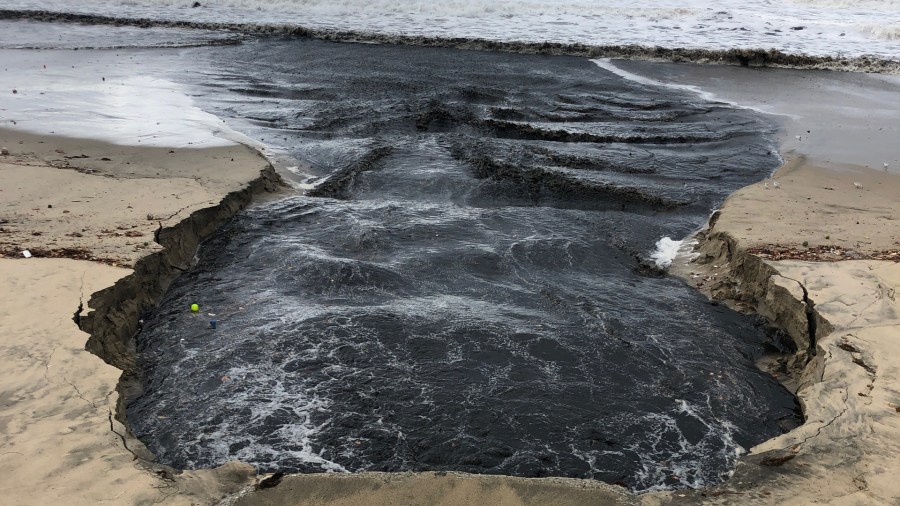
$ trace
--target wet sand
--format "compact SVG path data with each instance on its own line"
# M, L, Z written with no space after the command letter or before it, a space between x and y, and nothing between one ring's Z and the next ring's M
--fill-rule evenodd
M892 161L886 169L872 165L898 148L874 133L893 127L888 118L873 113L865 128L823 130L821 154L811 144L791 145L791 128L802 127L803 114L786 123L783 154L788 161L772 178L738 191L727 200L693 256L685 256L677 270L711 296L760 312L785 327L801 349L780 371L797 390L808 420L801 428L753 448L728 482L716 488L630 496L618 487L582 480L534 480L432 473L292 476L254 492L262 481L249 466L235 463L216 470L181 473L144 461L141 446L114 417L120 371L84 350L87 335L72 321L80 302L131 273L130 268L161 249L154 241L156 230L180 223L193 212L214 205L258 178L268 164L251 150L240 146L199 150L137 148L0 131L0 144L11 151L0 159L0 253L0 270L8 283L0 301L0 342L6 358L0 377L0 421L4 428L0 446L0 491L11 504L80 504L215 503L224 498L231 504L463 504L754 503L896 504L900 499L900 444L900 373L894 359L900 342L896 289L900 284L900 265L889 256L900 248L900 176ZM809 95L804 103L810 116L825 124L838 120L820 98ZM806 310L812 301L821 321L811 337ZM22 249L60 258L22 258ZM721 83L724 89L736 69L725 69ZM812 341L816 352L812 357L802 346ZM824 262L831 254L854 259ZM778 74L770 74L768 84L777 84Z

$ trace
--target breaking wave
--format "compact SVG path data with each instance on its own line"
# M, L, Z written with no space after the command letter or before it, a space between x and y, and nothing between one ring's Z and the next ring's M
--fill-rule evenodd
M900 64L894 43L900 15L895 2L867 2L862 8L851 2L789 2L777 4L763 0L752 0L734 6L708 0L653 2L590 2L583 0L553 1L503 1L459 0L449 2L326 0L264 2L236 0L201 2L201 7L191 8L194 2L168 0L135 2L101 1L81 2L76 5L60 0L23 0L7 6L0 0L0 18L155 27L225 30L255 35L278 35L343 40L581 56L635 58L832 69L895 73Z

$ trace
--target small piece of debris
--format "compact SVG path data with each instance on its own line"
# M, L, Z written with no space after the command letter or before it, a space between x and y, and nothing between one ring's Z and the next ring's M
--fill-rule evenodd
M276 472L270 476L260 481L257 486L260 489L274 488L280 484L286 473Z
M32 256L31 252L28 250L23 250L22 253L23 257L26 258L31 258Z
M858 189L862 189L863 187L863 185L861 183L857 182L853 182L854 187Z
M2 147L1 149L0 147L0 155L7 156L10 154L8 149L6 147Z

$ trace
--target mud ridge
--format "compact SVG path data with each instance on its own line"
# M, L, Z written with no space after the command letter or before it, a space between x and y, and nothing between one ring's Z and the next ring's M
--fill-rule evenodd
M619 164L614 163L590 157L558 153L551 150L537 147L529 149L533 155L544 158L546 162L550 164L573 169L604 172L605 171L623 174L653 174L657 173L657 169L650 167L637 167Z
M393 149L388 146L382 146L374 149L367 153L363 158L356 162L352 163L337 171L326 180L311 190L307 192L307 196L318 197L325 197L346 200L350 198L351 190L355 182L357 174L375 169L384 159L391 155Z
M120 26L178 28L233 31L251 36L278 36L312 38L329 41L374 43L508 52L528 54L559 55L598 58L609 58L723 64L739 66L801 68L900 74L900 62L869 55L849 58L785 53L776 49L748 48L721 50L655 47L635 45L596 45L549 42L495 41L478 38L424 36L309 28L293 24L222 23L147 19L143 18L121 18L90 14L74 14L35 10L0 9L0 20L27 20L45 22L60 22Z
M553 171L531 166L520 167L515 165L498 161L483 153L471 152L459 145L451 147L451 153L454 158L469 165L474 176L479 179L486 179L509 184L505 192L511 196L524 198L534 205L544 205L546 201L565 200L571 205L635 212L662 212L675 210L688 204L648 193L637 188L620 186L609 183L588 183Z

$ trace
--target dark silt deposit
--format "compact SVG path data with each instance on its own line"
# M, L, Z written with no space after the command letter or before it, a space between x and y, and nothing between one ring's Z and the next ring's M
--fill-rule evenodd
M753 113L703 101L683 91L642 86L606 72L585 59L282 39L185 50L181 54L198 71L188 78L202 106L288 156L309 164L309 192L246 210L200 248L198 264L175 282L159 307L148 315L137 341L144 393L127 400L129 426L165 464L189 468L213 466L235 458L281 472L457 470L476 473L594 478L640 490L713 484L728 476L741 450L793 428L800 421L794 397L753 365L770 343L759 322L710 303L679 281L664 276L646 260L661 236L681 238L699 227L727 194L768 174L778 163L769 138L774 126ZM199 315L186 310L194 301L202 306Z

